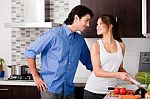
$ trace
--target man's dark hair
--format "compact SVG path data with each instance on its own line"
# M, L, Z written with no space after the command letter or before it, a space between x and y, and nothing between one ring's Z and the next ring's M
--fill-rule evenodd
M72 9L68 16L68 18L65 18L67 19L63 22L67 25L71 25L72 24L74 20L74 16L77 15L78 15L78 16L80 19L84 16L88 14L92 17L91 18L95 15L93 14L92 10L85 6L81 5L78 5Z

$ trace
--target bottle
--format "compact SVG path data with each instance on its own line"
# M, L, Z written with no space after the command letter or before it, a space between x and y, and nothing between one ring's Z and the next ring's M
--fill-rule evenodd
M140 87L135 91L135 95L141 95L141 98L145 98L145 93L147 93L146 89L142 88L144 87Z

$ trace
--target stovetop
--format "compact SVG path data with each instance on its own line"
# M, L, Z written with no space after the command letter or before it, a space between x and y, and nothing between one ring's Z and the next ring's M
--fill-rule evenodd
M11 76L7 79L10 80L33 80L33 78L31 74L24 74L20 75L9 75Z

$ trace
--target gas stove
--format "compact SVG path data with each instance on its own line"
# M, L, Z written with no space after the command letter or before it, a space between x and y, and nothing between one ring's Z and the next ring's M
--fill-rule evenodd
M33 80L32 74L23 74L21 75L9 75L11 76L7 79L10 80Z

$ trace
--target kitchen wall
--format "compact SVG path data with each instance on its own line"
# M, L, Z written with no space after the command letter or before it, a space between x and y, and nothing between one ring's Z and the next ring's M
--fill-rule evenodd
M5 23L7 23L11 22L11 0L2 0L0 4L0 8L1 6L0 11L0 57L4 58L6 60L6 64L11 64L11 29L9 28L5 28Z
M25 58L23 58L23 52L25 48L25 46L28 46L32 40L33 41L38 37L41 32L45 31L45 29L41 29L37 28L35 29L31 28L25 29L17 29L5 28L5 23L9 23L12 21L19 22L23 21L23 18L21 16L19 20L18 17L16 21L15 17L19 15L15 12L18 12L23 10L12 11L11 8L16 5L18 5L13 9L17 9L21 3L16 3L23 0L2 0L0 4L0 8L1 7L4 9L0 9L1 13L0 14L0 46L0 57L4 58L6 61L6 65L13 64L14 64L21 61L22 63L22 58L25 62ZM149 47L150 38L123 38L124 43L125 41L126 47L126 51L124 59L124 65L127 70L132 74L135 74L138 70L139 58L140 52L150 51L150 45ZM90 71L87 71L84 66L83 67L80 63L77 72L76 77L88 77L90 73ZM88 45L90 49L91 44L97 40L99 38L85 38L88 44ZM71 1L72 0L68 0L69 7L68 12L71 8L71 7L75 6L76 2L78 4L80 3L79 0L74 0L73 4ZM63 20L65 17L65 16L61 18L58 18L62 20L58 20L56 19L55 21L59 22ZM60 3L59 2L59 0L57 0L54 4ZM54 16L58 17L57 12ZM8 75L10 74L10 70L8 70ZM58 6L57 10L61 9ZM25 44L23 43L28 42ZM64 12L59 12L62 13ZM67 11L66 14L68 13ZM15 2L16 1L18 2ZM55 20L55 17L54 18ZM25 38L27 39L24 39ZM24 62L23 63L24 65Z

